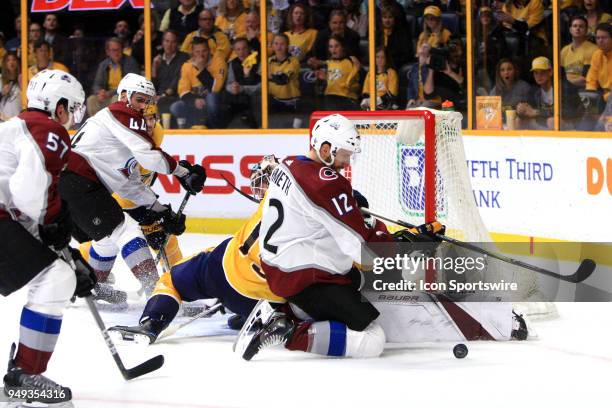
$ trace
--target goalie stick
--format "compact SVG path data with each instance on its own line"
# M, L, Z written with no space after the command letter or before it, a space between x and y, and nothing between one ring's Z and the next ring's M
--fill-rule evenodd
M159 369L164 363L164 359L163 355L158 355L132 368L127 369L124 365L118 353L114 344L111 339L99 313L91 295L87 295L85 299L90 311L94 318L101 332L105 342L117 366L125 380L130 380ZM76 266L68 248L64 248L61 252L63 257L76 272Z
M255 203L259 204L261 201L252 196L244 192L238 188L222 174L221 173L221 177L237 192L244 197Z
M199 313L188 320L180 324L173 324L168 327L161 333L156 341L156 343L165 338L170 336L174 334L179 330L199 319L205 317L212 315L221 309L223 306L221 302L219 302L208 308Z
M571 283L579 283L587 279L594 271L596 267L596 263L589 258L582 260L576 272L570 275L564 275L533 265L521 261L513 258L480 248L478 246L436 233L434 233L435 238L451 243L460 247L480 253L513 265L537 272L541 274ZM415 228L416 226L407 222L399 220L393 220L384 216L374 213L366 208L361 208L362 212L383 220L408 228Z

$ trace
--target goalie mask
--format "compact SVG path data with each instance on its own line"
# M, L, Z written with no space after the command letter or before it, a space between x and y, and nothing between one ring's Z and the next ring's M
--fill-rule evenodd
M339 114L332 114L319 119L315 124L312 130L311 146L315 151L319 159L325 164L329 166L333 165L337 153L339 149L344 149L352 153L360 153L360 136L353 123L345 117ZM320 148L326 143L330 144L331 161L327 161L320 157Z
M75 77L68 73L58 70L50 70L46 69L38 73L30 80L27 90L28 107L45 111L51 114L52 119L58 121L56 114L56 109L58 102L65 100L69 119L63 126L67 129L71 128L73 124L81 122L85 113L85 94L81 85Z
M261 201L262 200L269 185L269 178L275 167L279 164L279 160L273 155L268 155L263 157L263 159L252 168L250 178L250 183L253 195L257 199Z

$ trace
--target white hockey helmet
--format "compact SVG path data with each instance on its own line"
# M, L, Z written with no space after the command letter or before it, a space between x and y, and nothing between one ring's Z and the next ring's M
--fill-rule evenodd
M254 197L259 200L262 200L269 185L269 178L274 168L278 166L280 160L273 155L267 155L262 158L263 159L251 169L250 184Z
M336 154L339 149L344 149L354 153L360 153L360 136L353 123L345 117L339 114L332 114L319 119L315 124L312 130L311 145L315 151L320 160L327 165L332 165L335 159ZM327 162L320 157L319 150L324 143L330 143L331 162Z
M156 91L154 86L152 82L143 76L137 74L131 73L127 73L120 81L117 90L117 94L120 98L121 93L125 91L129 103L131 96L135 93L141 93L150 97L153 98L156 96Z
M85 112L85 93L80 83L75 77L68 73L60 70L45 69L36 74L29 82L26 95L28 100L27 107L45 111L51 114L52 119L57 120L55 113L58 102L63 99L67 100L67 109L69 116L69 121L62 125L68 129L75 123L79 123L83 119Z

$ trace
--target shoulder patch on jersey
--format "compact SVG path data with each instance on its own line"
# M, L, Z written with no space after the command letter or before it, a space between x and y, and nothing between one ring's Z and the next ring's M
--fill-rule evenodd
M339 175L336 171L328 167L325 166L320 168L319 172L319 176L321 180L325 181L329 181L333 180L338 179Z
M147 126L143 115L127 106L127 104L120 102L116 102L108 106L109 110L113 118L114 118L125 127L141 136L145 137L149 142L153 142L147 132Z

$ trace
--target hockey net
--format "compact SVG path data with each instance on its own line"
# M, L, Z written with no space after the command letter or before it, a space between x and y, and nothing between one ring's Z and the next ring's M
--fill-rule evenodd
M404 220L417 225L437 219L447 227L446 235L463 241L476 243L491 242L491 237L481 218L475 201L467 168L461 130L462 115L458 112L418 109L406 111L339 112L354 122L361 137L361 153L356 155L351 164L344 172L354 187L366 197L373 212L392 219ZM520 297L522 302L514 306L532 317L553 317L557 314L554 304L540 301L537 276L513 266L489 259L486 279L519 282L521 289ZM331 112L314 112L311 117L310 129L317 120ZM436 279L445 279L437 275Z

